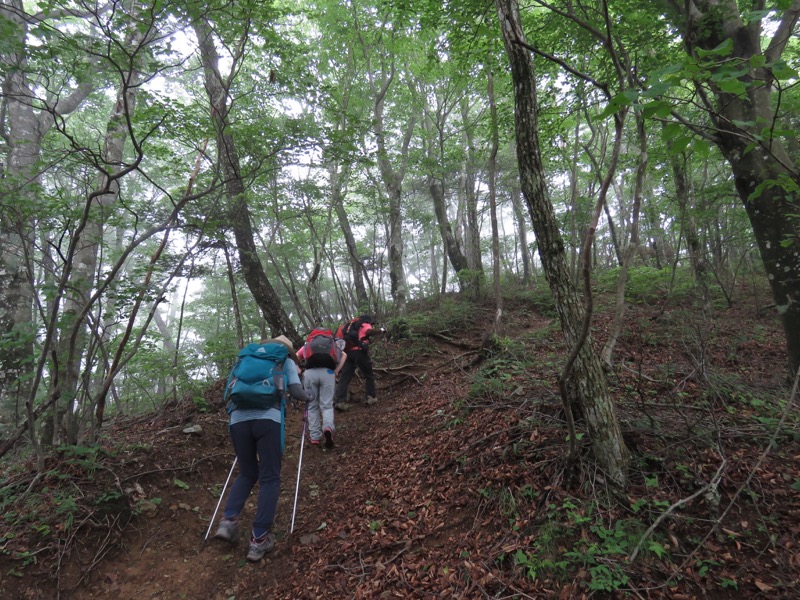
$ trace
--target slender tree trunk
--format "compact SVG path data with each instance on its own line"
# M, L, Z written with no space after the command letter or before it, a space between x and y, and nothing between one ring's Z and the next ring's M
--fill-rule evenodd
M223 237L221 244L223 248L226 264L226 272L231 295L231 301L237 336L238 347L242 348L245 344L240 310L234 270L229 251L227 242Z
M431 171L427 178L427 182L433 204L435 214L445 252L458 278L460 291L466 293L475 292L474 280L467 273L470 268L468 257L464 254L454 234L448 217L444 181L444 168L445 152L443 135L445 126L445 116L438 117L435 130L430 115L430 108L426 106L422 119L422 128L426 135L426 153L431 166Z
M240 261L246 283L270 328L272 336L285 335L295 342L300 340L299 334L283 307L279 298L267 277L257 252L245 187L236 146L228 125L228 90L219 70L219 57L211 35L211 27L202 18L194 22L194 27L199 43L205 78L205 84L211 107L211 114L216 134L218 158L225 181L225 193L229 204L228 213L239 253Z
M523 264L523 274L522 281L523 285L527 287L531 283L533 276L532 261L528 246L526 221L523 210L520 191L517 185L513 185L511 191L512 206L514 212L520 245L521 256Z
M626 306L625 301L625 293L630 265L638 249L639 241L638 228L640 207L643 193L644 181L648 160L646 131L643 117L637 110L636 117L636 128L639 145L639 159L637 164L629 240L624 252L622 262L617 281L614 319L610 327L609 336L601 352L601 357L604 363L610 367L613 366L613 352L623 327Z
M564 246L547 189L538 136L537 105L533 62L528 51L523 46L525 41L516 0L495 0L505 47L509 59L514 87L517 152L522 190L526 200L536 234L541 260L567 342L573 347L579 339L583 312L567 266ZM573 381L582 414L585 418L595 457L601 467L615 484L623 487L627 481L627 470L630 459L606 384L600 361L593 348L592 339L587 338L575 360Z
M710 315L711 305L711 300L705 254L703 243L699 235L695 216L696 206L692 200L691 187L686 164L686 155L671 154L671 162L677 199L680 209L683 230L695 283L700 293L701 306L704 312Z
M473 132L473 126L470 121L470 107L467 98L462 98L460 102L462 125L462 132L465 155L465 159L462 164L464 171L463 181L466 216L464 243L465 255L469 269L476 272L472 275L476 289L479 282L480 274L483 270L480 239L480 223L478 217L478 193L476 187L476 153ZM444 149L443 139L440 144L440 154L443 160Z
M386 95L393 80L394 72L385 77L380 88L373 85L374 102L373 111L373 126L377 147L377 161L387 193L389 208L389 240L388 249L391 292L397 314L405 314L407 300L407 284L403 261L404 246L402 235L402 214L401 210L402 194L402 185L408 160L410 140L416 125L416 117L412 114L407 121L397 168L392 164L386 146L384 127L384 111Z
M42 141L47 132L60 117L76 110L93 89L94 82L84 82L73 90L60 90L59 99L46 111L33 108L39 103L30 83L27 56L27 23L34 19L26 13L22 0L4 0L0 5L0 19L8 25L4 29L4 45L0 52L0 60L7 66L2 83L5 110L4 137L8 146L0 183L0 195L11 200L9 205L3 202L0 212L0 336L5 341L0 355L0 406L10 406L17 413L22 400L29 401L34 393L29 384L30 364L34 363L33 266L32 261L40 183L38 168ZM33 414L29 406L27 413L30 419Z
M63 320L68 326L59 334L58 352L59 384L61 388L59 406L53 415L57 418L64 417L65 442L71 445L78 444L79 425L77 417L82 413L76 409L81 400L76 396L80 379L81 364L86 364L87 370L91 369L91 361L86 360L85 355L88 325L85 318L80 322L74 322L78 314L87 314L84 309L96 284L98 261L105 233L105 222L118 198L120 186L118 178L123 170L124 148L130 133L128 126L135 112L136 96L139 89L139 73L135 64L129 64L121 80L116 102L107 124L104 149L102 157L104 164L97 166L101 172L94 192L89 199L89 217L79 238L64 302ZM125 42L130 56L134 57L142 55L143 33L139 28L133 27ZM55 432L60 429L56 422Z
M356 298L357 309L366 311L370 309L369 297L364 282L366 278L366 274L363 263L359 256L355 239L344 204L344 186L343 182L349 175L349 167L343 166L340 171L338 164L330 163L328 167L328 171L331 190L331 200L339 222L345 241L351 268Z
M498 120L494 91L494 80L492 71L487 72L487 93L490 110L490 126L491 148L487 163L488 179L488 190L491 218L493 269L493 279L496 310L493 331L495 335L500 335L502 330L503 301L501 288L500 271L500 250L496 195L496 174L497 168L496 161L499 145Z

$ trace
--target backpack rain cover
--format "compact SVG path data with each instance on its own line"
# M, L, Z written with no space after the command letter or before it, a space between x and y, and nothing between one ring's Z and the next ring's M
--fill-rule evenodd
M337 350L333 334L329 329L315 328L309 335L306 342L305 358L306 364L306 368L320 368L335 369L340 355Z
M264 409L280 407L284 385L283 365L290 352L286 346L280 343L257 344L251 343L244 347L238 354L238 359L229 376L225 391L226 396L236 408L245 409Z

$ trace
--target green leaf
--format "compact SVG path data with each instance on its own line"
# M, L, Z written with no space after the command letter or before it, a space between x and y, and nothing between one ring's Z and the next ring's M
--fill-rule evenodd
M629 88L620 93L625 97L629 104L635 103L639 99L640 93L638 89Z
M733 50L733 43L732 39L727 39L712 50L705 50L697 47L697 54L699 57L718 56L727 56L731 54Z
M661 135L662 139L666 142L676 139L680 135L682 135L684 130L683 126L677 123L668 123L662 130Z
M173 484L178 487L185 490L188 490L190 486L186 483L181 480L174 478L173 480Z
M692 140L690 136L682 136L674 139L671 146L670 151L671 154L679 154L686 150L689 146Z
M650 98L654 98L662 95L666 93L673 87L674 87L672 83L665 81L660 81L652 85L640 95L644 97Z
M624 93L618 94L611 98L608 104L600 114L598 118L604 119L616 113L624 107L631 105L631 101Z
M728 79L719 82L719 86L722 91L728 93L736 95L741 97L745 95L747 88L742 82L737 79Z
M694 142L693 146L693 150L696 157L700 159L706 159L710 154L710 147L709 143L704 140L700 139Z
M643 105L642 113L645 118L656 116L660 118L666 118L670 115L672 108L671 104L662 100L656 100Z
M746 11L742 13L742 18L745 23L750 23L762 20L770 14L770 10L752 10L750 11Z
M782 80L794 79L799 78L798 71L789 66L784 61L780 60L770 65L773 76L777 79Z

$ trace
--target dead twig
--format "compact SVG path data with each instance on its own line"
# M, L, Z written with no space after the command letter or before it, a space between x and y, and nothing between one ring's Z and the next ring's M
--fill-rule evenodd
M666 509L645 532L629 556L629 560L632 561L636 558L646 540L650 537L657 527L673 512L703 494L717 487L728 461L724 458L714 476L708 483L691 495L685 498L678 500Z

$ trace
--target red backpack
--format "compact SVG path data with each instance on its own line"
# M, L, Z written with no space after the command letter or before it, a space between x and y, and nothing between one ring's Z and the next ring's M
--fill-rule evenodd
M335 369L338 362L337 349L332 332L328 329L318 328L314 328L308 336L305 345L305 356L306 368L324 368Z
M345 341L345 351L348 352L354 350L364 350L365 346L363 341L360 337L360 331L364 323L363 319L357 318L339 327L336 338L337 337Z

